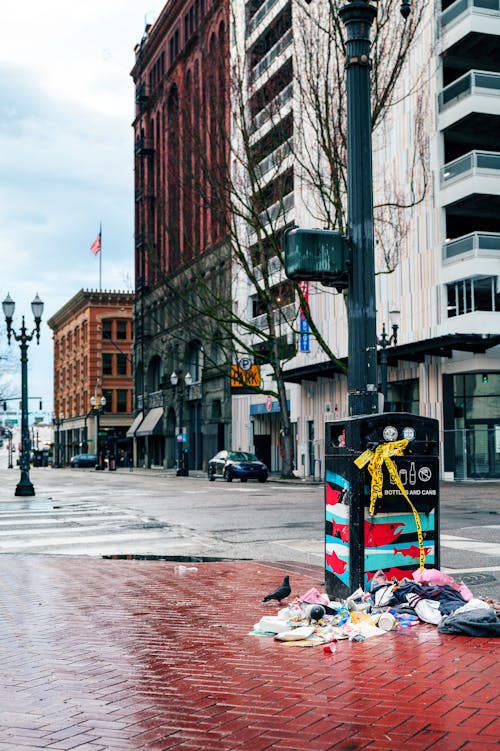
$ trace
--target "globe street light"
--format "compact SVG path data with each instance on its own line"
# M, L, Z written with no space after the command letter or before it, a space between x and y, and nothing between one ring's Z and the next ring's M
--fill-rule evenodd
M37 294L31 304L35 327L29 334L26 329L24 316L22 316L22 323L18 334L13 328L12 323L15 307L15 303L8 294L2 304L4 314L7 326L7 339L10 346L12 337L19 343L21 355L21 429L20 479L15 491L15 496L35 496L35 490L29 475L31 446L28 421L28 376L27 371L28 355L28 344L36 336L37 345L40 339L40 326L44 305Z
M185 440L185 435L183 431L183 407L185 394L183 389L190 387L192 383L192 375L187 371L182 382L182 379L180 385L178 392L179 404L178 410L179 422L177 437L177 451L178 455L177 464L177 476L188 476L189 470L186 461L184 446ZM170 381L174 391L174 401L177 391L177 387L179 383L179 377L174 370L170 376Z
M396 345L397 341L398 323L392 323L392 329L393 333L390 335L386 334L385 321L382 325L382 334L378 340L378 344L381 348L380 358L381 376L381 392L384 397L384 406L387 399L387 355L386 348L391 345Z
M100 427L100 416L103 412L107 401L105 396L101 396L98 404L97 396L92 396L90 400L91 408L92 411L95 415L96 419L96 448L97 460L96 469L103 470L104 468L104 463L101 458L100 451L100 443L99 439Z

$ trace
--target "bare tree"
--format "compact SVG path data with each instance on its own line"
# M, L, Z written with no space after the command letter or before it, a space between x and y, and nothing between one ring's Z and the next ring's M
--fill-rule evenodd
M268 394L278 399L284 477L293 472L292 430L286 390L286 363L295 356L299 308L320 348L342 373L346 371L312 314L302 287L284 278L283 231L294 224L291 197L298 184L310 190L308 205L313 222L346 233L346 108L343 31L338 14L340 0L328 0L320 12L304 4L293 24L295 54L298 64L293 77L294 98L303 117L299 126L293 118L282 117L280 94L263 106L258 97L249 95L253 64L243 44L234 46L227 85L221 100L221 81L211 76L206 97L207 129L194 128L187 113L181 140L186 155L181 201L193 203L208 216L212 227L217 227L221 241L199 258L195 232L183 229L183 265L178 271L164 271L151 246L149 264L157 264L156 274L169 301L170 313L165 328L177 342L195 327L202 341L215 343L226 355L211 362L211 366L226 372L245 354L269 369L270 377L261 383L244 384L255 392ZM373 39L373 128L382 128L400 92L400 77L424 18L425 2L418 5L408 24L398 23L398 0L389 0L380 6ZM403 187L389 179L377 192L383 199L376 208L376 230L387 271L397 264L400 243L408 228L404 211L422 199L426 187L425 146L421 122L415 121L416 140L410 182ZM240 19L232 17L233 39L241 39ZM265 136L259 136L259 123L268 120ZM233 368L236 378L245 376Z
M428 112L426 89L427 65L408 73L408 64L423 33L430 6L429 0L413 4L410 16L405 21L399 13L400 0L388 0L377 5L377 14L372 31L371 62L372 120L376 168L378 154L382 162L389 142L394 139L394 107L404 99L414 98L411 132L407 134L408 149L407 164L400 158L396 169L374 170L374 220L379 272L386 273L393 271L399 261L399 253L409 228L409 210L424 200L428 182L428 144L424 125ZM338 12L346 0L322 0L312 4L301 2L298 6L294 40L297 63L295 90L301 116L294 134L294 156L300 168L303 181L309 187L312 218L319 226L346 232L347 142L346 81L344 31Z

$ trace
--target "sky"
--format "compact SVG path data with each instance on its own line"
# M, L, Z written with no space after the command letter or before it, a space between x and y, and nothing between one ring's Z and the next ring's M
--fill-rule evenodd
M29 348L28 386L30 396L43 399L43 410L50 413L53 407L53 363L52 332L45 322L81 289L99 289L99 259L89 251L102 223L102 289L133 291L133 146L134 90L130 72L134 63L134 48L143 35L145 24L155 22L166 0L43 0L20 0L2 4L0 11L0 295L3 302L8 292L16 304L13 324L17 331L25 314L27 326L33 326L31 303L37 292L45 304L39 346L33 341ZM0 309L0 395L20 396L20 349L14 342L7 348L4 317Z

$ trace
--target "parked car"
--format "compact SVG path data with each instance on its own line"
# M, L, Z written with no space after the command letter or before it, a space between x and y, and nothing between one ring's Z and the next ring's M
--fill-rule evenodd
M70 460L70 466L75 468L82 467L95 467L97 463L97 454L79 454L74 456Z
M254 454L241 451L233 451L223 450L214 456L208 463L208 480L213 481L218 477L230 482L234 479L239 479L243 482L247 482L248 479L255 479L262 483L266 481L268 477L268 469L266 465L257 458Z

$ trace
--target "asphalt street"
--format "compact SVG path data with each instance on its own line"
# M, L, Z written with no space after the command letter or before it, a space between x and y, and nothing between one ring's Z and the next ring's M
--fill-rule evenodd
M30 472L36 492L35 498L15 498L14 491L20 475L17 468L0 470L0 554L37 554L102 556L161 557L178 560L196 558L201 560L232 559L323 565L324 497L322 484L302 482L282 483L275 478L266 484L210 482L199 472L178 479L173 471L147 470L97 472L93 470L36 468ZM441 487L441 568L466 581L476 594L500 599L500 541L498 517L500 482L443 483Z

